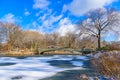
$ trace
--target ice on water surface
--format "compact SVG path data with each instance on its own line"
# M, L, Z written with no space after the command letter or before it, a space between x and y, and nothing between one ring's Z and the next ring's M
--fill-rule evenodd
M15 80L13 79L26 80L35 80L44 78L49 77L54 75L58 72L64 71L67 70L82 69L84 68L80 67L84 64L83 63L79 61L73 61L73 58L80 59L88 59L85 57L81 57L77 55L78 56L66 55L56 55L52 56L48 56L32 57L28 57L21 59L14 57L0 57L0 77L1 75L0 79L3 80L13 80L11 79ZM48 61L55 61L53 60L69 61L70 61L71 64L75 66L77 67L62 68L51 65L50 64Z

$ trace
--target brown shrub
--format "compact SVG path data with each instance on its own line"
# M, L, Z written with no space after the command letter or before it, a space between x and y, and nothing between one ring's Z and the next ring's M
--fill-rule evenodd
M103 54L97 59L90 60L92 61L92 62L99 72L101 74L105 76L114 77L120 78L120 52L107 52Z

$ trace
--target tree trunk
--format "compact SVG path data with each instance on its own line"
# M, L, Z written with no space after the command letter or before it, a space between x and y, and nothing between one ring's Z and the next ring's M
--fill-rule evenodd
M98 50L100 50L101 46L101 31L99 29L98 34Z
M70 49L71 46L70 39L68 42L68 46Z

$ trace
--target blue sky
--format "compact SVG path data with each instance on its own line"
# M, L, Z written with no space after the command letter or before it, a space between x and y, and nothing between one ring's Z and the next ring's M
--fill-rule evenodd
M74 26L77 21L81 18L82 18L85 13L91 9L102 8L109 7L113 7L119 10L120 8L120 0L0 0L0 21L5 22L10 22L21 25L22 29L27 30L27 29L32 30L36 30L42 32L50 32L57 31L64 35L65 33L69 31L73 31L75 30L75 26ZM109 41L109 38L108 39Z

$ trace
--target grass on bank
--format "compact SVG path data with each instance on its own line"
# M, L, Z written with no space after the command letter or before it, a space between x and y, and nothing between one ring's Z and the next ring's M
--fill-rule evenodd
M93 64L97 69L99 73L107 77L112 77L110 78L116 77L114 78L120 79L120 52L114 51L115 52L112 51L110 52L106 52L101 55L98 59L95 59L91 60Z
M51 48L49 49L31 49L33 50L29 49L18 49L8 50L4 50L0 53L2 53L2 55L9 56L29 56L42 55L39 53L43 52L43 54L80 54L79 50L81 49L79 49L65 48Z

